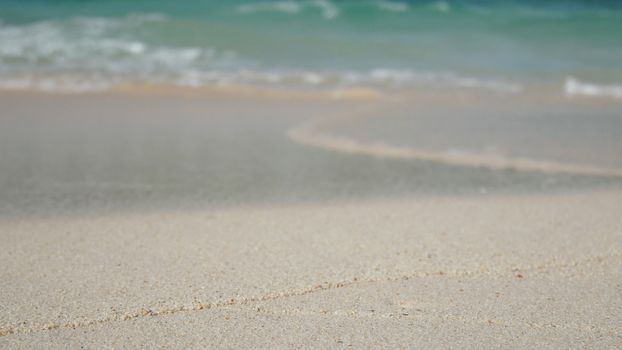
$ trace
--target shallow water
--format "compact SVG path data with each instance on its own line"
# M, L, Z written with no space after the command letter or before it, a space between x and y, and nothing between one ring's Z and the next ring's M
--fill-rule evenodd
M27 1L7 0L0 2L0 90L27 90L23 93L0 94L0 216L108 211L215 204L289 203L398 196L521 193L574 190L620 185L622 154L622 7L616 1L396 1L376 0L224 1Z
M564 166L579 168L599 168L601 173L622 174L622 105L615 103L593 103L589 100L575 100L562 97L545 99L532 96L509 96L492 98L486 95L461 95L455 96L411 97L385 104L380 108L340 115L317 120L316 133L354 140L361 145L383 145L402 148L407 152L430 152L467 161L470 157L489 158L490 162L482 161L482 165L491 165L491 161L516 160L551 162L549 166L561 171ZM522 167L516 162L515 167Z
M434 121L405 113L394 104L381 101L348 101L293 99L270 99L253 97L210 95L184 96L122 95L56 95L0 94L0 101L5 108L0 114L0 219L39 216L103 214L216 206L286 205L332 201L364 200L393 197L402 198L424 196L549 193L561 191L616 187L622 186L622 178L616 174L592 174L579 171L548 171L455 162L354 153L299 142L290 137L290 132L318 119L330 121L325 132L331 135L354 137L362 143L380 141L386 144L422 148L442 153L446 151L444 141L456 140L464 147L472 147L473 128L442 129L447 137L432 138L442 143L434 144L418 136L434 133ZM545 130L537 136L539 153L545 160L562 161L555 152L557 141L548 138ZM534 150L505 139L504 123L497 123L487 130L489 140L497 140L514 150ZM585 155L599 154L601 144L596 143L578 153ZM575 147L583 147L587 140L569 144ZM473 115L476 124L487 120ZM622 120L618 119L611 127L619 127ZM619 139L609 141L619 146Z

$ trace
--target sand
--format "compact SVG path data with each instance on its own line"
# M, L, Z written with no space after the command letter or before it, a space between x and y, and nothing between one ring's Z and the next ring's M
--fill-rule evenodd
M5 347L98 347L141 346L322 347L326 346L467 347L493 346L522 347L620 347L622 339L622 215L621 192L545 196L377 201L281 208L155 213L148 215L104 217L95 219L47 220L0 225L4 249L0 257L3 268L1 346Z
M230 100L157 100L174 110L183 102L187 117L207 104L227 117L204 125L204 119L175 119L190 128L163 128L159 121L134 125L121 118L109 126L97 118L80 121L88 107L104 103L112 111L128 110L148 121L141 111L153 109L137 97L40 97L35 108L12 96L11 109L26 124L3 118L5 129L27 136L40 121L41 105L55 120L73 121L74 130L48 128L45 138L22 155L5 151L0 168L5 170L0 195L4 200L0 221L0 348L348 348L622 348L622 194L619 179L579 174L509 170L385 160L359 155L344 155L293 144L286 132L323 110L340 111L344 106L313 106L295 117L277 112L283 103L264 102L231 108ZM120 143L130 154L146 136L137 131L143 127L160 138L146 145L170 144L174 151L185 134L188 160L171 151L138 166L110 147ZM204 159L204 149L194 152L197 126L202 132L227 130L245 140L254 135L251 145L237 144L225 157ZM242 107L268 117L248 130L228 125L229 116L239 114ZM67 158L66 151L80 146L78 135L96 125L104 137L91 139L94 149ZM237 155L249 169L265 169L250 178L231 176L229 160ZM192 165L203 162L217 167L197 174ZM268 160L264 152L285 162L263 168ZM105 143L121 129L131 136ZM26 170L44 168L47 176L37 177ZM130 176L141 169L142 188ZM169 172L153 165L164 161ZM18 140L4 142L18 150ZM320 168L320 173L293 170ZM78 160L66 171L68 159ZM284 186L284 192L264 190ZM225 194L218 194L214 188L225 188ZM408 178L418 186L406 186ZM226 138L213 145L226 145Z

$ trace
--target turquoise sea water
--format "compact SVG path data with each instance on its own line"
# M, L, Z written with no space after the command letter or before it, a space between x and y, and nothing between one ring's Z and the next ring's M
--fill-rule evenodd
M492 90L507 93L519 93L542 84L566 94L622 98L622 3L614 1L459 1L336 0L232 1L195 0L172 1L156 0L48 1L1 0L0 5L0 88L85 91L106 89L122 83L160 83L184 86L216 86L234 84L313 89L330 89L358 86L386 89L420 88L441 89L447 88Z

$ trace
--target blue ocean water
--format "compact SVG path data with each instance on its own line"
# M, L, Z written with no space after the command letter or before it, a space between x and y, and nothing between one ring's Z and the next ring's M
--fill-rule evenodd
M565 94L622 97L622 3L615 1L499 1L297 0L235 1L190 0L173 1L155 0L124 1L120 0L1 0L0 5L0 88L84 91L107 89L123 83L165 84L192 87L229 85L233 84L311 89L329 89L357 86L387 89L430 88L482 89L515 94L538 85L556 86Z

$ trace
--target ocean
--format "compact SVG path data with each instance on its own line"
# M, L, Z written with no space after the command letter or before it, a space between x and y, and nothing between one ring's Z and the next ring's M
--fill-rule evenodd
M615 349L622 343L622 0L219 0L0 0L0 349L157 348L382 348L560 348Z
M602 1L458 1L316 0L286 1L133 0L66 1L0 0L0 90L11 91L0 96L0 218L38 214L135 210L265 203L283 204L371 198L500 193L535 193L621 186L622 155L622 4Z
M0 5L0 88L11 90L25 89L58 92L85 92L106 90L129 84L199 87L243 86L308 90L333 90L361 87L383 91L419 90L438 91L467 89L502 94L518 94L541 90L556 94L614 99L622 98L622 3L615 1L406 1L368 0L346 1L329 0L241 1L185 0L181 1L147 0L124 1L118 0L85 1L1 0Z

